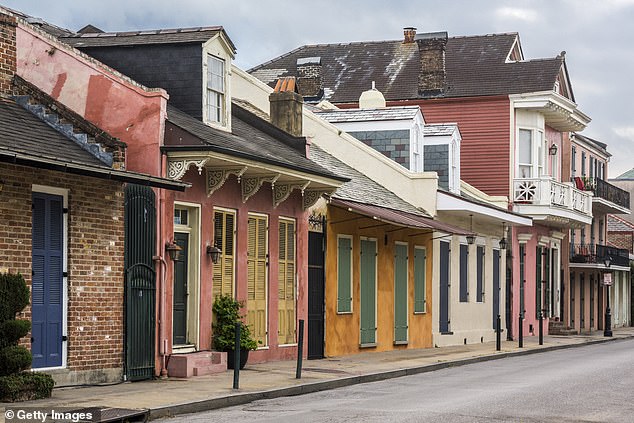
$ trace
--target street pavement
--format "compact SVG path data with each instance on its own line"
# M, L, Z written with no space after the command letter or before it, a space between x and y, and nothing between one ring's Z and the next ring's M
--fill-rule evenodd
M295 379L296 362L292 360L248 365L240 374L240 389L232 390L233 372L184 379L172 378L112 385L54 389L52 398L21 403L30 407L110 407L149 410L151 419L188 413L193 413L249 403L257 400L304 394L420 373L433 372L444 368L558 349L567 349L590 343L600 343L634 338L634 328L620 328L614 330L614 338L604 338L602 332L576 336L544 336L544 345L539 347L536 336L525 337L524 348L519 349L516 341L503 341L501 351L495 351L495 342L447 347L358 354L351 356L327 358L320 360L305 360L301 379ZM565 356L569 350L561 352Z
M299 396L256 401L249 404L161 420L161 423L244 422L381 422L483 422L634 422L634 404L631 399L634 388L634 339L621 342L588 345L571 350L548 351L542 354L516 356L493 362L483 362L426 373Z

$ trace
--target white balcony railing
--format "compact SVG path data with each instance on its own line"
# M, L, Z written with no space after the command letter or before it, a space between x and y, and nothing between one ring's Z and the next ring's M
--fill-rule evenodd
M513 184L514 202L517 204L529 204L535 206L542 206L568 210L583 214L588 216L592 216L592 193L587 191L578 190L571 183L559 182L548 176L544 176L537 178L526 178L514 179Z

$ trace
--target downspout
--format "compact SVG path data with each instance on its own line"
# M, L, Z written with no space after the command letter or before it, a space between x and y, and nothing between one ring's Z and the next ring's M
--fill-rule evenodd
M159 352L161 365L160 374L161 379L167 377L166 359L167 345L167 340L164 334L165 307L166 299L166 293L167 263L163 255L164 244L163 239L163 222L165 202L165 189L159 189L159 202L157 222L157 229L158 233L157 240L157 255L153 257L158 266L158 275L160 298L159 297L158 326ZM161 169L165 169L165 155L161 154Z

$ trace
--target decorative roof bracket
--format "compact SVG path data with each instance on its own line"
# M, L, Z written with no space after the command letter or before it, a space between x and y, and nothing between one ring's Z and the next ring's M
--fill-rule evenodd
M169 159L168 164L167 175L169 179L180 180L184 175L192 164L197 167L199 175L202 174L203 166L208 162L209 158L202 159Z
M228 168L216 168L206 167L206 186L207 196L211 196L215 191L221 188L231 174L236 175L240 184L241 178L248 168L246 165L242 167Z
M280 174L272 174L268 175L253 177L245 177L241 178L241 183L242 199L244 204L251 197L258 192L258 191L265 182L271 183L274 188L276 180L282 175Z
M319 199L322 195L326 194L330 194L334 193L337 189L325 189L308 189L303 191L303 209L306 210L314 205Z
M310 183L310 181L304 181L300 183L289 183L277 184L273 185L273 203L274 207L276 207L288 198L291 194L294 189L300 189L303 197L304 192Z

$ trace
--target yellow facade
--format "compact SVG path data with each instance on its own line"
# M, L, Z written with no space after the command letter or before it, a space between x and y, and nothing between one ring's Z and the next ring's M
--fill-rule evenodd
M432 347L432 341L432 235L416 229L411 229L383 223L330 205L328 212L325 287L326 312L325 317L325 356L347 355L363 352ZM377 251L376 280L376 345L371 347L360 347L360 253L362 237L376 240ZM394 322L394 276L395 246L396 242L408 244L408 278L407 290L408 294L407 307L408 343L395 345ZM352 311L348 313L337 313L338 272L338 239L339 235L352 236ZM425 262L425 287L426 309L424 313L414 313L414 251L415 247L426 247L427 258Z

